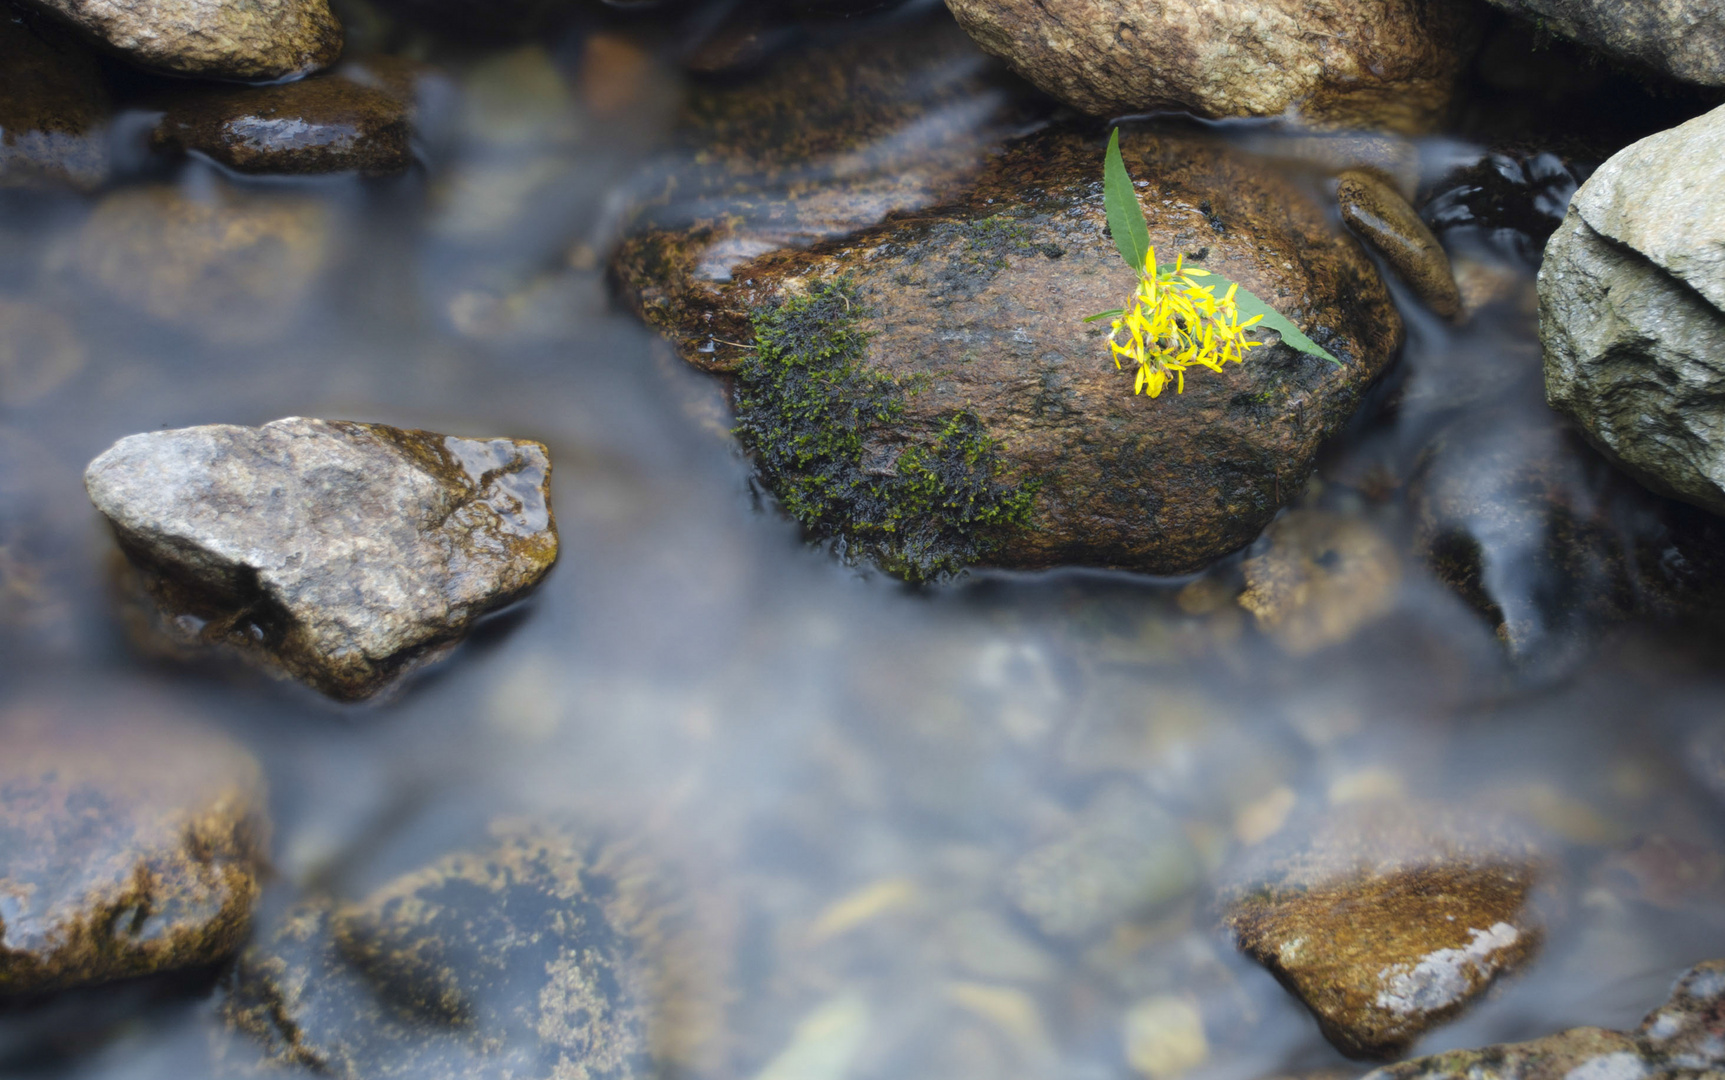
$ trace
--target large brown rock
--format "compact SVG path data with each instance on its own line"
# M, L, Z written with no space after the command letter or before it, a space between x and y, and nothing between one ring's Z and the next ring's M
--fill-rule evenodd
M109 163L105 133L110 104L96 59L81 45L0 3L0 187L50 185L95 188L107 178Z
M1448 1080L1484 1076L1502 1080L1608 1080L1633 1077L1712 1078L1725 1063L1725 961L1716 960L1699 964L1683 975L1666 1004L1650 1013L1636 1031L1627 1033L1592 1027L1576 1028L1533 1041L1446 1052L1383 1068L1369 1074L1365 1080Z
M1211 117L1296 115L1307 122L1419 131L1442 120L1477 37L1472 8L1459 0L1246 0L1227 4L1179 0L947 0L955 17L985 50L1006 60L1016 72L1070 106L1092 115L1109 116L1173 108Z
M248 753L215 731L170 717L132 698L93 701L82 714L66 704L20 704L0 716L0 997L23 995L214 964L235 952L245 940L269 837L260 770Z
M643 229L624 243L614 265L628 297L699 366L736 375L739 431L773 491L809 529L910 578L930 577L970 564L1023 567L1075 564L1171 573L1189 572L1249 542L1303 485L1319 445L1342 425L1400 343L1402 324L1368 258L1311 197L1253 157L1190 134L1131 130L1122 142L1158 252L1218 271L1277 307L1343 361L1338 366L1277 344L1220 373L1192 372L1182 394L1134 398L1131 373L1118 371L1107 352L1106 326L1083 319L1127 302L1135 283L1107 235L1099 180L1104 144L1099 134L1052 129L1008 145L979 179L944 205L797 250L743 219L756 258L736 249L739 228L728 221ZM828 180L815 197L842 201L847 186Z
M25 0L30 4L65 22L102 47L145 69L173 75L244 81L272 81L304 75L332 64L339 56L343 43L342 28L324 0L155 0L147 5L127 0Z
M1500 975L1528 959L1543 937L1529 904L1541 864L1524 844L1444 808L1411 804L1367 803L1333 812L1288 850L1265 851L1241 874L1225 917L1242 951L1264 965L1311 1010L1327 1038L1343 1052L1356 1057L1393 1057L1405 1051L1423 1032L1456 1016Z

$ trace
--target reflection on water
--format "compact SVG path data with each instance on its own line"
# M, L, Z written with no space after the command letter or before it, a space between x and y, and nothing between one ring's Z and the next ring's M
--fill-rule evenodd
M679 94L672 44L635 24L457 58L421 97L422 167L399 179L260 182L138 158L95 196L0 191L0 685L6 701L89 693L162 701L234 733L268 773L276 836L266 915L317 893L354 899L482 837L496 816L576 813L627 833L672 866L725 957L723 1077L1242 1077L1348 1065L1300 1006L1216 930L1215 885L1253 848L1324 808L1372 800L1454 799L1516 815L1557 865L1545 950L1524 973L1420 1049L1534 1037L1573 1024L1633 1025L1681 968L1725 950L1716 738L1724 692L1708 637L1682 627L1706 592L1718 527L1617 479L1542 403L1526 217L1550 216L1576 175L1550 155L1487 162L1526 203L1493 219L1472 192L1440 196L1433 214L1484 306L1459 329L1406 309L1411 338L1399 362L1300 498L1262 541L1195 580L1106 573L984 574L922 593L839 565L753 496L717 383L688 369L610 298L601 267L630 199L664 179ZM125 433L210 422L256 424L289 414L371 420L465 436L535 438L551 445L564 558L541 591L391 702L352 710L232 667L159 659L129 639L105 583L113 546L81 490L83 465ZM219 1020L206 984L85 995L0 1017L0 1053L14 1076L209 1076ZM927 142L914 123L780 177L787 189L852 169L884 170L883 207L921 181L897 165L973 148ZM946 101L941 124L969 121L999 138L996 98ZM1311 164L1249 130L1223 128L1294 171ZM1433 140L1426 164L1454 160L1455 140Z

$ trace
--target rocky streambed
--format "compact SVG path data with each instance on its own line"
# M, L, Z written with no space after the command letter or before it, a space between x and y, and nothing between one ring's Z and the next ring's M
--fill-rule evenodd
M0 9L0 1076L870 1080L874 1078L1693 1077L1725 1070L1725 762L1718 603L1725 581L1715 442L1720 25L1705 4L1248 3L1214 11L1062 1L447 4L434 0L110 6L15 0ZM1117 255L1102 161L1112 129L1157 258L1237 282L1303 334L1260 330L1246 359L1139 396L1092 315L1130 302L1138 277Z

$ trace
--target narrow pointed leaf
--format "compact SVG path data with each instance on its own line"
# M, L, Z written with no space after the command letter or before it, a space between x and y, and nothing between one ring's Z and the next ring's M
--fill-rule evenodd
M1262 319L1256 328L1274 330L1281 336L1283 342L1298 351L1324 359L1338 366L1342 366L1339 360L1309 338L1293 322L1245 288L1241 286L1235 296L1235 302L1242 320L1261 315ZM1224 284L1237 284L1212 271L1211 275Z
M1125 166L1119 147L1119 131L1117 127L1111 136L1105 157L1104 178L1104 192L1105 210L1111 236L1122 257L1135 273L1143 273L1150 248L1148 229L1134 186Z
M1098 321L1104 319L1116 318L1124 314L1123 309L1114 309L1085 317L1082 321L1087 323Z

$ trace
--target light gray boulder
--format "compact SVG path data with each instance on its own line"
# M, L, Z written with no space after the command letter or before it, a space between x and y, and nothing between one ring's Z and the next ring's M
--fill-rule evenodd
M522 596L540 581L557 558L558 542L549 497L550 460L542 443L505 439L473 440L371 424L288 417L257 428L213 425L127 436L94 460L85 472L86 489L139 569L146 589L167 616L163 626L191 642L234 646L342 700L362 699L454 645L480 616Z
M1629 473L1654 490L1725 515L1725 168L1725 110L1725 106L1678 127L1643 140L1613 156L1574 196L1565 222L1548 244L1539 279L1541 337L1544 344L1547 399L1553 407L1575 419L1590 440Z

